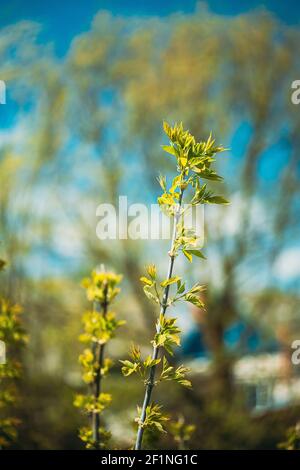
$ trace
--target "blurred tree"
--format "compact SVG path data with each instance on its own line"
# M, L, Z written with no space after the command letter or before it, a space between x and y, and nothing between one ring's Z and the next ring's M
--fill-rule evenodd
M232 205L222 213L214 209L206 211L210 238L207 270L198 274L200 281L208 283L207 308L201 326L213 359L213 375L209 382L214 397L227 402L235 389L232 379L232 365L235 359L228 351L224 341L224 333L229 325L239 318L254 318L268 327L275 335L283 320L277 312L288 303L291 311L290 317L296 318L297 301L289 303L299 285L299 277L292 284L280 277L280 263L290 248L298 246L299 232L299 134L300 117L297 107L290 103L290 85L299 70L298 46L299 31L278 22L270 14L260 11L232 18L218 16L201 9L193 14L178 14L163 18L121 18L102 12L95 17L90 31L76 37L65 57L57 59L49 46L42 46L38 40L39 27L26 21L2 30L0 36L1 78L6 80L22 113L1 147L0 164L1 191L0 200L0 231L4 249L12 264L0 289L16 300L21 299L31 316L26 320L32 341L27 356L28 387L31 391L55 378L56 386L44 393L45 400L56 400L60 389L79 382L72 373L76 370L76 351L71 352L69 346L79 331L79 317L84 301L82 296L74 296L76 283L89 266L103 262L124 274L130 290L124 310L136 326L136 335L146 340L144 324L153 325L152 309L141 293L138 282L145 260L143 243L133 245L130 240L102 242L95 235L95 209L101 201L116 203L120 193L145 203L154 202L157 191L153 183L160 154L154 144L161 136L161 120L183 120L197 138L206 137L212 127L232 151L231 158L221 163ZM37 432L27 446L61 446L51 431L42 439ZM293 328L287 320L287 334L284 338L285 347L300 325L294 319ZM36 429L44 422L59 420L59 412L52 409L52 415L36 421ZM75 445L64 428L63 434L69 446ZM143 313L143 324L139 319L138 311Z

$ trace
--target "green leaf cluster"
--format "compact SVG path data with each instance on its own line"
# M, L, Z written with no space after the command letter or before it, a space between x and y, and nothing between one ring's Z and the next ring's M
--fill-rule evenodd
M99 304L103 304L103 302L111 303L121 290L117 287L122 279L122 275L118 275L114 273L110 272L101 272L93 271L90 277L85 278L82 282L82 286L87 290L87 296L88 300L98 302Z
M16 380L21 376L22 369L18 357L21 348L27 343L28 339L21 320L22 309L18 304L13 304L8 300L4 298L0 298L0 340L4 342L7 350L9 350L9 355L7 355L5 364L0 364L0 447L5 447L9 445L15 440L17 433L16 428L20 422L17 418L9 416L11 407L15 405L18 399L16 384ZM3 270L6 264L3 260L0 260L0 270Z
M153 346L157 348L163 347L169 354L173 355L173 350L174 346L180 346L180 329L176 324L177 318L169 318L160 313L160 315L156 325L156 333L152 342Z
M98 373L100 373L101 377L105 377L108 373L114 362L109 358L104 358L103 363L101 367L96 357L94 352L90 349L85 349L81 355L80 353L79 359L79 363L83 366L83 371L82 378L85 383L93 383Z
M165 121L162 126L170 141L170 145L164 145L163 148L166 152L176 157L178 171L186 174L190 170L203 178L211 179L211 165L215 160L214 156L219 153L225 150L223 146L216 146L211 134L206 141L196 142L195 137L187 130L183 130L183 123L176 124L172 127ZM219 180L222 178L214 173L213 178Z
M79 336L79 340L84 343L95 343L104 344L114 337L117 329L125 323L125 322L121 320L117 320L114 312L110 311L104 316L100 314L95 310L85 312L82 318L82 322L84 327L84 332Z
M82 368L82 378L84 382L90 386L90 393L85 395L81 394L77 395L74 401L74 405L86 413L93 417L94 429L84 428L81 429L79 436L85 443L87 448L97 448L105 446L104 440L109 436L102 427L98 434L100 442L93 442L93 431L97 430L97 424L95 424L95 414L100 415L107 407L110 403L112 399L111 395L107 393L102 393L102 379L106 377L114 362L109 358L104 356L104 347L115 335L116 330L126 322L117 319L115 313L109 309L112 302L120 291L119 284L123 276L109 272L99 272L93 271L90 277L83 280L82 285L86 289L87 299L93 303L93 309L85 312L82 318L84 332L79 337L80 341L88 346L84 350L79 357L79 362Z
M139 347L132 345L130 355L131 360L121 360L120 362L122 365L122 372L124 376L128 376L134 373L139 374L144 380L150 368L160 363L160 359L152 359L150 355L144 360L141 359L141 352Z
M90 395L86 395L80 394L76 395L74 402L74 406L82 409L86 413L90 414L91 413L100 413L110 405L112 398L110 394L106 393L102 393L97 397Z
M171 256L176 257L181 251L187 259L192 262L194 256L199 258L206 259L204 255L198 247L200 243L199 237L195 234L195 230L192 228L186 228L181 220L177 225L176 230L176 238L175 238L172 250L170 253Z
M162 381L174 381L181 385L185 387L189 388L193 387L190 381L186 379L186 375L189 371L190 369L185 367L181 365L176 368L170 365L167 360L165 356L163 358L163 365L159 380Z
M22 325L21 318L22 310L21 306L17 304L13 304L6 299L0 297L0 339L6 343L16 346L26 344L28 339L24 329Z
M148 276L143 276L139 279L142 282L145 295L152 301L164 308L164 294L166 287L173 286L173 285L177 288L174 296L169 296L166 306L174 305L178 301L187 301L200 308L204 308L204 304L199 296L205 289L205 286L196 283L190 290L186 290L186 285L179 276L173 276L160 282L157 280L156 273L156 268L154 264L147 267L147 272ZM202 258L205 256L198 250L183 250L186 257L191 261L190 257L195 256ZM149 273L149 269L152 274L150 277Z
M79 430L79 435L80 439L84 442L87 449L98 449L98 445L97 444L93 438L93 434L91 429L88 427L81 427ZM99 427L99 432L101 443L101 448L107 448L108 443L111 438L111 433L107 431L102 427Z
M156 385L164 381L173 381L183 386L190 388L192 383L186 379L186 375L189 371L189 369L181 365L176 368L169 364L165 356L155 359L148 355L144 361L141 357L141 352L138 346L133 345L130 354L130 360L121 360L123 375L127 377L134 373L138 374L142 378L145 383L147 383L150 369L159 365L160 371L158 378L153 385Z
M143 428L145 428L154 429L160 432L166 432L164 425L170 418L162 413L161 411L162 407L156 404L151 403L146 409L146 417L144 421L143 422L138 418L137 417L135 421ZM138 414L140 417L141 411L140 407L138 407L138 408Z
M163 191L162 195L158 197L158 202L163 212L170 216L176 215L179 200L183 191L190 187L193 193L191 200L185 202L192 205L203 204L228 204L228 201L222 196L216 195L211 191L207 189L207 183L201 184L201 180L208 180L216 182L220 182L224 179L214 171L211 166L216 160L215 156L219 153L225 150L223 146L217 146L211 134L206 141L197 142L188 130L184 130L182 123L176 124L172 127L165 121L163 125L165 132L170 140L169 145L162 145L163 150L175 157L177 162L177 170L179 174L173 178L170 188L168 189L166 177L161 175L158 179L160 185Z
M194 188L194 193L192 198L190 202L193 206L200 204L229 204L229 200L228 202L223 196L215 195L214 195L212 191L207 189L207 185L205 182L201 187L200 183L199 178L193 178L192 181L192 185Z

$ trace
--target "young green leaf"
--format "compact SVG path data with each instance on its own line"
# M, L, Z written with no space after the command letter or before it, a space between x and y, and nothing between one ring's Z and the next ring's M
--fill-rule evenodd
M171 278L165 280L160 283L161 287L165 287L169 285L173 284L179 281L180 281L181 278L179 276L175 276Z
M182 251L184 255L188 260L190 262L192 262L192 255L189 251L185 250L182 250Z
M200 250L184 250L188 253L197 257L204 259L206 259L206 258Z
M134 363L128 360L120 360L120 363L124 365L123 366L122 369L121 369L124 376L128 376L137 371L138 371L139 365L138 363L134 362Z
M206 199L206 200L208 203L217 204L221 204L226 205L231 203L222 196L211 196Z
M144 284L151 286L153 285L153 281L149 279L144 276L143 275L140 279L140 281Z
M173 146L163 145L162 146L163 150L168 153L175 156L176 155L175 150Z

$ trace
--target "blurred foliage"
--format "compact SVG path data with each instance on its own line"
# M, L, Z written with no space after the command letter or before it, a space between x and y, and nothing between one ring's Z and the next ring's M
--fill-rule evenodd
M107 344L115 335L116 330L125 322L117 319L114 312L110 310L111 304L120 291L118 286L122 279L122 275L117 275L112 272L106 272L103 265L101 272L93 271L90 278L85 278L82 283L86 290L87 298L93 305L92 311L86 311L83 317L82 322L84 326L84 333L79 336L80 341L89 346L79 355L79 363L81 364L83 371L82 377L84 382L89 385L89 393L84 395L82 394L77 394L74 401L74 406L81 409L83 413L87 414L90 419L91 426L80 428L79 436L88 449L93 449L108 448L109 442L111 435L105 428L101 422L101 418L104 410L111 404L112 398L111 394L103 392L103 382L113 365L113 361L109 358L105 356L105 348Z
M180 416L175 422L175 420L170 422L168 428L168 429L170 433L173 437L178 447L178 450L185 450L186 448L187 443L190 441L192 436L195 431L195 425L191 424L186 424L184 417Z
M6 447L16 440L17 434L17 427L20 423L17 418L11 416L17 397L16 380L20 377L21 371L21 365L18 359L20 347L26 343L27 337L22 326L20 318L21 310L20 305L13 305L6 299L0 297L0 340L3 346L4 350L1 349L0 374L0 383L1 387L0 396L0 448ZM0 259L0 271L5 267L6 263Z
M127 321L122 338L114 338L114 348L107 350L113 358L124 356L129 336L140 341L147 355L148 333L154 322L152 308L140 289L139 282L148 253L143 242L124 240L102 243L95 235L95 209L100 202L116 203L119 194L128 194L131 200L154 202L157 189L153 185L159 169L169 175L172 160L163 162L155 144L161 140L161 122L166 119L173 123L182 119L194 135L208 135L212 128L231 151L231 157L219 164L228 182L224 189L232 202L231 207L206 211L208 246L205 253L208 260L201 272L191 265L190 274L209 286L205 299L207 313L195 309L187 319L202 331L213 362L213 374L204 380L199 378L203 392L167 392L168 407L176 411L180 400L182 413L197 428L188 447L219 448L273 448L284 439L285 431L299 420L299 410L274 411L258 420L240 405L239 393L233 381L232 367L237 357L226 349L224 334L228 325L241 318L262 325L285 349L299 333L299 276L281 283L276 279L275 268L290 248L299 241L299 169L300 113L290 102L290 85L299 73L299 30L282 24L264 10L234 17L222 17L201 9L193 14L177 14L162 18L125 18L99 12L88 31L75 37L65 56L57 58L50 45L40 43L40 25L25 20L0 31L1 79L5 81L19 112L10 127L0 132L0 215L1 257L11 260L0 285L1 295L23 305L27 314L23 321L31 339L29 347L23 350L24 377L21 381L22 400L18 407L18 416L22 421L17 448L77 448L78 444L74 431L81 423L72 406L73 391L83 391L77 361L81 348L73 342L80 333L80 318L86 301L78 286L81 276L92 266L102 262L124 274L126 295L116 308L122 307L122 315ZM107 423L122 445L130 446L126 422L135 414L131 404L141 401L137 382L123 389L117 365L111 372L109 388L128 410L120 409L116 397L107 413ZM152 258L159 258L160 249L156 243ZM158 398L165 405L163 387ZM166 447L172 444L164 437Z
M280 443L278 447L282 449L289 450L300 450L300 434L299 423L298 423L293 427L289 428L287 432L287 440L284 442Z

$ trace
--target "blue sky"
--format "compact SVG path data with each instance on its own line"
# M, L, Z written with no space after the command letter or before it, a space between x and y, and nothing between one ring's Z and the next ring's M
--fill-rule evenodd
M191 12L195 11L197 0L92 0L66 0L62 1L56 0L40 2L36 0L10 0L10 2L0 0L1 11L0 20L0 26L2 27L20 20L31 20L41 23L43 27L43 34L41 38L46 42L50 41L54 43L56 52L60 55L66 51L73 37L80 32L88 30L93 17L98 10L102 9L109 10L114 14L127 15L149 15L164 16L176 12ZM227 15L234 15L252 10L257 7L264 7L273 12L283 21L289 24L300 24L300 2L296 0L241 0L237 1L211 0L206 2L214 13Z

